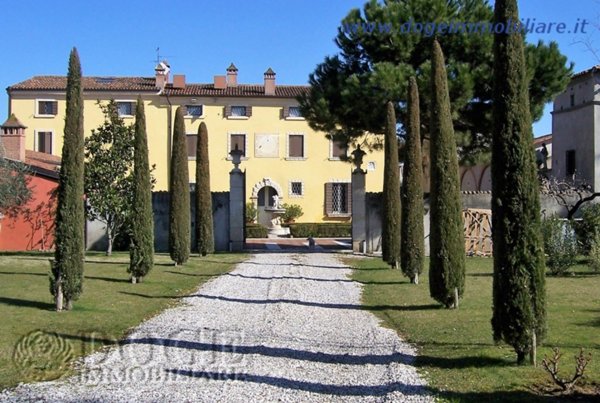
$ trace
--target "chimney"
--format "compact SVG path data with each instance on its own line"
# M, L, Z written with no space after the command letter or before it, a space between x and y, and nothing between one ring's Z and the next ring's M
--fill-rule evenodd
M155 86L160 89L164 89L169 79L170 66L169 66L167 61L159 62L155 68Z
M178 89L184 89L185 87L185 75L184 75L177 74L173 76L173 88Z
M231 63L229 67L227 69L227 86L230 87L237 87L238 83L237 82L237 74L238 70L236 66L232 63Z
M267 71L264 74L264 87L265 95L269 95L271 96L275 95L275 79L276 73L269 67Z
M214 89L224 89L227 87L226 78L227 77L220 75L222 76L214 76Z
M12 114L0 128L1 131L0 136L1 144L3 149L1 156L10 159L25 162L25 131L26 127L18 120L14 114Z

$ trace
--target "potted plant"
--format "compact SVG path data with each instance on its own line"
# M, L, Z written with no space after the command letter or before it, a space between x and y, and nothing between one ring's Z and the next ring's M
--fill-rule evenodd
M284 203L281 207L286 210L281 217L282 221L287 224L294 223L296 219L302 216L303 212L302 208L298 205L294 204L288 204Z

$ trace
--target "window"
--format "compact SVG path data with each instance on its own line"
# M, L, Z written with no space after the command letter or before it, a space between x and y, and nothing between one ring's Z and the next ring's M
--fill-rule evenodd
M347 157L346 156L347 147L341 142L332 140L330 143L331 147L331 159L339 160L343 157Z
M229 119L248 119L252 114L252 107L244 105L227 105L225 108L225 117Z
M304 120L299 106L285 106L283 109L283 115L284 119L297 120Z
M188 159L195 159L196 157L197 142L198 136L195 134L186 134L186 138L187 152Z
M225 107L224 116L230 119L245 119L249 118L252 114L252 106L234 105L229 105Z
M118 115L122 117L125 116L134 116L135 112L135 102L131 101L117 101L116 103L118 114Z
M197 118L202 116L203 114L203 105L186 105L186 117L190 117Z
M567 150L566 153L566 175L574 175L576 171L576 154L575 150Z
M243 152L242 156L246 158L246 135L244 134L230 134L230 142L229 152L235 150L235 149L237 145L237 149L242 151Z
M304 193L304 189L303 182L301 181L290 181L289 186L289 196L292 197L302 197Z
M37 103L37 115L40 116L53 116L57 115L57 108L58 102L55 100L38 100Z
M351 212L351 184L347 182L331 182L325 184L325 203L326 215L331 216L348 216Z
M575 98L574 94L571 94L570 97L570 105L572 108L575 104Z
M37 131L35 141L36 142L35 146L35 150L39 152L50 154L52 153L52 131Z
M246 116L247 112L247 110L245 106L232 106L231 109L231 116L238 117L242 116Z
M304 159L305 157L304 134L288 134L288 159Z
M299 106L290 106L289 109L289 117L294 118L302 118L302 114Z

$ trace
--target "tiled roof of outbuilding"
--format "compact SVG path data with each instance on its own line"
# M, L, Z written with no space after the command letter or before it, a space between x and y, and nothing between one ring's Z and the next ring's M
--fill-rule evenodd
M59 156L50 154L42 153L37 151L29 150L25 150L25 163L30 166L34 168L38 168L43 169L47 171L54 172L58 175L58 171L60 164L61 159Z

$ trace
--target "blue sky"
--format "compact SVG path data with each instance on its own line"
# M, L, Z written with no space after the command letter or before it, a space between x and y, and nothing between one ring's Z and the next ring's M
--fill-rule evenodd
M233 61L239 69L239 82L260 83L266 69L271 66L277 74L277 82L284 84L305 84L309 74L324 57L338 52L333 40L341 20L351 8L363 6L364 0L325 1L321 0L285 0L171 1L137 0L72 1L0 0L4 37L0 45L3 67L0 77L0 86L4 88L35 75L66 75L68 54L72 46L77 47L81 57L84 75L152 76L158 46L163 57L169 59L174 74L185 74L188 82L211 82L213 75L225 74L225 68ZM586 19L600 26L600 0L521 0L521 18L535 18L537 22L565 22L569 28L579 20ZM575 71L584 70L600 62L580 41L592 41L594 48L600 49L600 28L589 26L587 34L529 34L528 42L557 40L561 50L575 65ZM544 118L533 126L536 137L551 132L550 109L547 105ZM7 96L5 92L0 97L0 119L4 120L7 112Z

